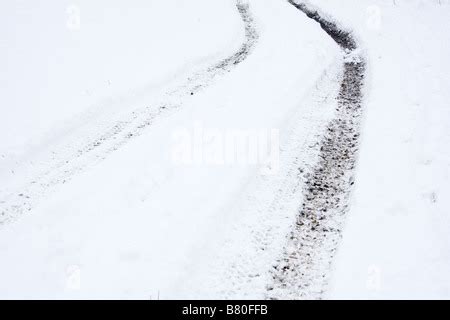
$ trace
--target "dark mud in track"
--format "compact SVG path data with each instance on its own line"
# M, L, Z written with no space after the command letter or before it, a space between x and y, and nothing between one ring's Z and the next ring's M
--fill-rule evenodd
M289 2L309 17L319 23L323 30L343 49L344 55L343 75L337 100L338 104L335 117L327 126L325 135L320 143L320 149L318 162L310 172L305 172L299 167L299 171L303 173L306 181L303 193L304 197L297 221L291 233L282 258L278 261L272 273L273 284L268 287L267 297L273 299L315 299L322 298L328 279L331 264L337 248L340 241L343 219L348 209L348 202L354 182L353 174L358 153L360 120L362 113L362 91L366 66L363 57L357 54L358 45L350 32L340 29L337 24L324 18L316 11L303 4L289 0Z

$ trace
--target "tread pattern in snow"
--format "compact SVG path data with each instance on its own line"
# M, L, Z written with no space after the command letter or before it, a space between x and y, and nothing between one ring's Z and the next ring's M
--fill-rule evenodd
M8 190L5 196L0 199L0 225L10 222L22 214L32 210L37 201L48 194L54 188L69 181L76 174L106 158L110 154L141 134L160 116L169 114L180 107L183 99L196 93L210 85L215 78L228 72L241 63L249 56L257 41L259 36L248 4L240 0L236 0L236 7L244 24L245 32L245 39L237 51L203 70L195 73L186 79L185 83L167 93L160 104L139 108L112 123L107 127L102 127L84 141L69 142L59 150L50 150L50 159L44 169L30 177L28 182L17 190Z
M324 30L339 44L344 51L343 77L337 99L338 105L335 118L329 123L321 144L318 162L310 172L304 172L300 168L306 179L303 204L300 209L297 221L289 237L282 258L278 260L272 272L273 284L268 287L267 297L273 299L312 299L322 298L325 290L332 261L339 243L344 215L347 211L350 193L354 182L353 173L356 163L359 140L359 129L362 112L362 90L364 82L365 64L363 57L357 54L357 44L350 32L340 29L336 23L324 19L317 11L310 9L307 5L289 0L294 6L319 23Z

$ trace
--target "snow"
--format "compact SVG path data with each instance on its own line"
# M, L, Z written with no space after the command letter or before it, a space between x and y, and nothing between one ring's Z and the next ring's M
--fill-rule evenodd
M25 153L30 152L31 147L51 139L65 131L73 118L107 105L114 99L127 98L140 92L154 90L181 72L200 62L214 60L225 51L232 51L238 45L242 31L239 16L234 14L235 8L233 1L219 1L215 3L199 0L188 2L171 0L162 2L154 0L132 0L126 4L121 1L65 1L47 0L36 2L16 1L4 1L0 4L1 18L0 56L1 66L0 85L1 108L9 112L0 118L0 155L15 160ZM130 107L122 104L121 108Z
M248 2L249 17L240 16L235 0L178 0L84 1L69 2L45 0L38 3L18 1L1 2L0 75L0 198L0 229L0 298L45 299L76 299L265 298L273 280L271 271L282 254L302 201L305 180L298 170L314 168L326 125L333 117L342 74L343 52L319 26L284 0L238 0L242 10ZM450 249L448 208L449 178L449 94L445 87L450 81L449 2L445 1L367 0L312 0L308 1L355 32L368 63L361 146L350 209L324 298L450 298ZM226 161L197 156L224 146L223 137L245 133L249 138L268 140L273 157ZM217 71L212 67L243 49L250 51L238 62ZM190 156L179 161L180 149ZM79 27L75 15L80 12Z
M352 204L332 277L333 281L328 298L378 299L441 299L450 297L450 237L449 198L449 151L450 133L448 129L450 114L448 107L450 95L446 87L450 82L450 65L447 58L450 53L450 24L449 20L450 6L448 1L406 1L368 1L342 1L310 0L316 5L352 29L363 44L369 63L369 78L366 90L365 117L363 128L360 155Z
M45 192L37 187L30 186L30 209L2 226L0 237L0 296L4 298L135 298L139 299L185 297L262 296L265 290L263 281L257 279L257 291L240 287L238 283L249 280L254 272L266 274L283 244L288 229L296 216L296 210L259 212L251 208L245 214L238 206L245 206L246 195L255 193L250 185L257 185L267 196L273 196L276 184L266 187L258 165L233 163L226 165L176 164L171 157L177 142L173 136L180 130L191 132L197 127L226 133L235 130L247 130L266 133L279 129L280 141L292 141L303 148L314 143L320 134L320 129L332 115L332 104L318 108L314 99L305 99L321 78L335 76L341 52L331 39L324 37L319 26L301 15L287 3L272 0L267 2L249 1L251 14L259 37L249 57L233 70L221 76L193 95L170 97L180 107L159 117L144 131L113 152L74 160L82 163L66 181L59 178ZM212 56L222 57L236 50L243 39L243 26L233 1L224 1L219 5L210 6L200 1L198 5L186 6L183 23L182 37L193 36L191 54L196 59ZM202 28L226 30L226 38L205 48L203 42L209 42L207 34L194 32L199 8L203 16L222 16L211 28L204 24ZM240 252L250 252L255 263L252 275L235 273L229 282L226 273L216 273L219 269L203 269L204 265L243 268ZM146 60L155 60L169 74L174 64L183 65L189 56L152 56L147 50ZM265 256L254 250L254 234L267 232L267 228L276 228L277 233L267 233L273 239ZM24 192L19 187L27 181L18 170L2 184L5 194L11 191ZM158 101L156 94L172 90L171 83L142 100L132 99L131 107ZM26 176L32 176L46 165L45 161L27 165ZM163 37L152 39L151 47L164 46L173 35L168 33ZM127 102L116 101L108 113L118 110L119 114L126 114ZM83 131L58 140L76 141L84 135ZM67 147L56 148L58 159L64 160ZM294 148L289 155L282 155L282 159L292 159L299 156ZM297 130L296 137L289 137L289 124ZM166 16L164 4L155 16ZM275 174L266 178L277 181L285 179ZM65 168L63 161L54 169L59 172ZM220 252L228 255L229 259L222 263ZM89 131L102 130L103 126L89 127ZM306 153L303 160L309 162L312 157ZM232 232L240 234L241 238L233 237ZM282 166L281 170L286 171L292 167ZM299 183L294 177L289 183ZM136 66L145 63L135 60ZM244 197L243 204L236 200ZM88 115L80 118L91 120ZM238 43L230 48L229 43ZM152 10L157 10L156 2Z

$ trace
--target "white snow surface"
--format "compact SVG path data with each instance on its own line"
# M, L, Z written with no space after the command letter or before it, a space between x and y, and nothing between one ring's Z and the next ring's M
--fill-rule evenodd
M365 299L450 299L450 215L450 182L450 130L449 87L450 81L450 1L430 1L401 0L391 1L348 0L344 1L311 0L310 2L345 25L352 29L361 42L368 58L368 76L359 164L357 168L353 200L332 276L333 281L327 298Z
M0 84L0 103L2 110L9 110L0 119L0 154L5 158L16 159L36 146L67 130L74 117L105 105L111 109L111 100L130 97L144 91L154 91L176 74L201 61L216 58L236 45L242 32L239 15L235 15L234 1L218 1L214 3L205 0L183 1L129 0L126 5L123 1L92 1L86 0L68 1L48 0L36 1L15 0L1 2L0 59L1 63Z
M199 66L209 65L236 51L244 40L244 25L233 1L186 1L80 2L81 23L78 31L65 30L65 5L50 1L39 3L39 14L26 2L9 3L2 15L14 14L25 22L31 15L30 25L11 19L4 21L9 32L3 45L8 49L3 60L8 74L2 74L2 128L2 171L1 194L24 197L24 203L33 200L31 205L0 227L0 298L130 298L145 299L233 297L263 297L271 266L279 254L289 229L297 214L296 206L301 199L301 185L291 210L262 210L247 203L252 195L264 209L287 178L281 174L263 177L256 165L177 165L171 157L174 147L174 134L181 128L191 132L197 127L218 130L279 130L281 153L280 173L292 170L294 160L311 164L315 156L305 147L320 139L320 131L333 114L333 103L319 105L316 100L333 100L341 59L340 49L318 26L286 2L277 0L248 1L259 38L249 57L229 72L220 75L195 95L172 96L170 102L181 106L155 119L146 129L113 152L73 160L81 163L67 181L57 177L46 190L31 184L32 195L21 190L29 177L39 177L40 181L64 169L64 159L83 137L104 130L103 118L112 119L142 106L151 106ZM323 81L327 98L312 94ZM259 254L260 234L265 235L266 254ZM299 183L295 171L289 183ZM53 161L61 161L62 165L52 166Z
M258 37L246 60L207 81L192 95L181 90L186 80L196 82L196 73L237 52L247 36L234 0L201 0L59 1L45 0L37 2L16 0L0 2L0 211L14 212L7 220L0 216L0 299L76 299L265 298L273 266L282 254L302 200L303 179L297 169L314 167L323 131L333 115L342 72L342 51L318 25L284 0L246 0ZM448 108L450 75L450 1L389 0L308 0L313 5L355 32L368 63L361 145L352 201L341 243L331 271L331 282L324 298L450 298L449 175L450 112ZM213 165L201 163L179 164L173 158L177 132L194 133L198 128L221 133L237 130L279 130L279 171L264 176L258 166L242 164ZM138 134L108 135L110 127L128 119L143 120L150 109L151 119ZM104 138L94 151L75 158L73 153L99 135ZM80 25L74 28L72 17L79 8ZM152 112L161 106L178 106L161 113Z

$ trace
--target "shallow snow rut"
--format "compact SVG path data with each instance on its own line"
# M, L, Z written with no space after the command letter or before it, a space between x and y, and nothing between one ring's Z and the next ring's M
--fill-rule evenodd
M236 52L206 68L191 75L179 86L167 92L164 98L154 105L137 109L125 116L121 115L107 126L100 127L87 137L75 138L56 148L47 151L45 157L44 164L41 168L27 177L24 183L12 188L6 187L6 191L0 200L0 225L10 221L31 210L40 199L48 194L54 188L67 182L78 173L104 159L111 153L127 143L132 139L138 136L159 117L169 114L180 107L185 99L205 88L213 82L218 76L226 74L246 59L254 47L259 37L248 3L238 0L236 6L245 27L245 40ZM111 115L102 115L108 117Z
M362 113L361 105L362 99L362 88L364 83L365 65L364 57L358 53L358 46L351 33L341 29L333 22L324 18L320 13L306 5L289 0L291 4L311 18L318 22L324 30L344 51L344 72L337 100L336 117L329 123L321 144L318 163L308 173L300 169L306 180L303 203L299 211L297 222L292 230L282 256L277 262L272 272L273 284L268 286L267 297L273 299L299 299L303 298L312 299L322 298L327 284L331 264L340 240L343 220L348 208L349 198L354 181L353 174L358 151L360 118Z

